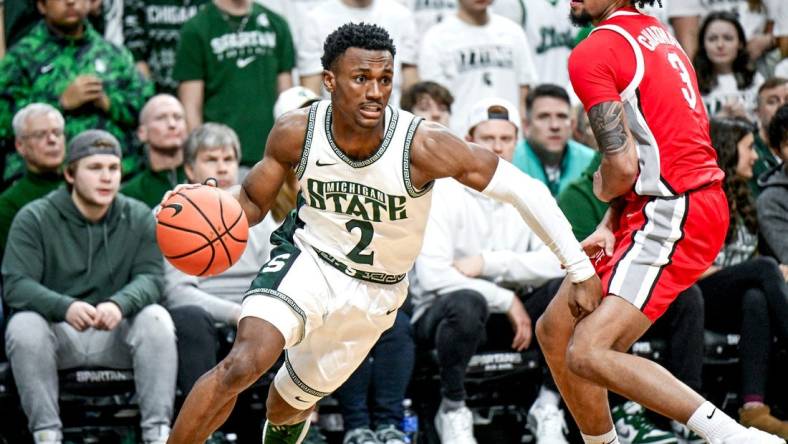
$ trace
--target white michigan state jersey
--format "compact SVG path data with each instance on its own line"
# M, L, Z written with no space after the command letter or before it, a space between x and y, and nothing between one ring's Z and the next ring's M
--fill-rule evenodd
M410 146L421 119L407 112L386 106L384 137L378 148L366 160L354 161L348 157L335 142L331 132L332 108L330 100L313 103L309 111L309 121L301 159L295 172L301 187L298 212L298 227L294 235L306 247L313 248L321 258L350 276L369 281L383 283L400 282L411 268L421 248L431 200L431 183L422 189L416 189L410 180Z

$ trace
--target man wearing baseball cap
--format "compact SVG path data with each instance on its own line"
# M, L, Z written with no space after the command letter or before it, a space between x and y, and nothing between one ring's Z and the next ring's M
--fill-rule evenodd
M102 130L88 130L77 135L69 142L65 173L66 185L24 207L11 223L2 270L5 302L13 310L6 329L6 349L30 431L37 443L61 443L63 438L58 406L58 370L83 366L133 369L140 406L142 438L145 443L166 443L173 407L177 361L174 329L169 315L164 308L156 304L160 297L162 258L155 241L155 221L151 212L143 203L118 194L121 174L121 147L114 135Z
M465 404L466 393L464 387L465 369L484 336L488 315L492 313L505 313L513 329L512 349L519 352L531 347L535 322L557 291L564 273L555 257L528 227L518 222L519 214L511 205L497 202L472 189L450 180L438 180L435 185L432 207L424 238L424 244L411 276L411 292L415 308L413 316L414 334L418 346L437 350L441 381L442 402L435 420L441 442L474 443L472 414ZM494 152L504 160L511 161L518 138L520 117L515 105L501 98L486 98L469 108L466 139ZM545 380L536 401L529 411L529 425L539 443L565 444L563 412L558 408L560 398L546 371Z

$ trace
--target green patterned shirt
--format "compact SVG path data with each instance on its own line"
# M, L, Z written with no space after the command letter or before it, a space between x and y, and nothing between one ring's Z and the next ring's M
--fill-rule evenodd
M86 129L104 129L117 137L124 149L123 170L128 173L139 169L141 150L134 142L133 136L139 111L146 101L153 93L153 85L144 79L135 68L130 51L105 41L86 21L84 35L80 38L67 38L54 34L42 20L6 54L0 62L0 139L5 140L5 151L6 163L3 178L7 180L24 173L24 164L13 151L13 139L12 118L19 109L33 102L45 102L60 109L59 98L76 77L85 74L92 74L102 78L104 90L111 102L108 113L92 105L86 105L70 111L62 111L66 121L66 137L70 138Z

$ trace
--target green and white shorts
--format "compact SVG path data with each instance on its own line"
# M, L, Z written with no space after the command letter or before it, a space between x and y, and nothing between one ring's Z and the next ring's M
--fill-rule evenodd
M393 325L397 310L406 299L408 283L406 277L393 284L371 282L349 276L347 270L341 271L336 263L332 263L318 255L317 250L303 245L296 237L295 244L283 241L272 251L270 260L261 269L244 298L241 317L253 316L270 322L281 332L285 340L285 363L275 376L274 384L282 398L295 408L304 410L335 390L345 382L365 358L382 333Z

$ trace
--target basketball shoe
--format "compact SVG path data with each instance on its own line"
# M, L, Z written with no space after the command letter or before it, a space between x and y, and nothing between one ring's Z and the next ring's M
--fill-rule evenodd
M678 444L678 441L673 433L658 429L645 415L645 411L642 406L632 401L628 401L622 405L617 406L612 409L612 415L618 437L621 444Z

